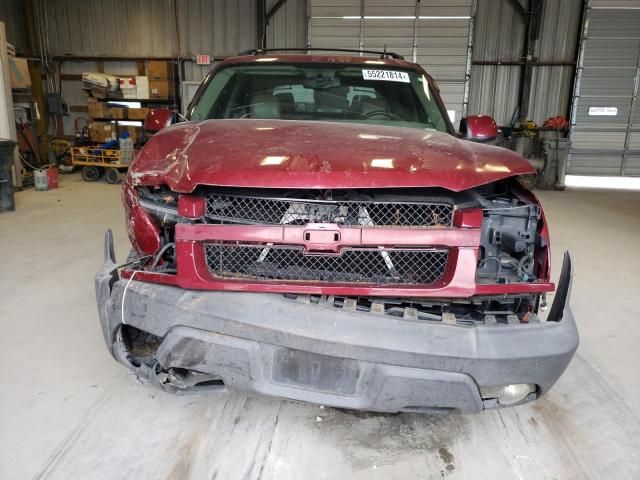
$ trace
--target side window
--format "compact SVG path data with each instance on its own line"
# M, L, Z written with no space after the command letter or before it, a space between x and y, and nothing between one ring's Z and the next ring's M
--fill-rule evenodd
M224 112L228 102L230 94L233 88L233 84L235 80L235 76L232 69L228 69L220 72L213 77L208 87L190 112L192 120L203 120L209 118L219 118L220 111Z

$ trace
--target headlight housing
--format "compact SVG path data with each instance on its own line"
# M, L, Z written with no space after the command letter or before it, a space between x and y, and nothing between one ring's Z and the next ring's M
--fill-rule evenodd
M160 229L149 214L139 203L138 193L131 187L125 183L123 187L123 201L125 209L125 219L127 232L133 248L141 255L153 255L161 248Z

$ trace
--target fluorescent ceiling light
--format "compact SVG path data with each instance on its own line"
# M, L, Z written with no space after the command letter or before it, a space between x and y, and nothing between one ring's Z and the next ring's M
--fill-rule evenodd
M341 18L345 20L358 20L362 18L366 20L415 20L416 16L373 16L365 15L364 17L358 16L327 17L311 17L314 18L323 18L327 19L332 18ZM470 16L419 16L418 19L423 20L459 20L470 19Z
M422 20L424 19L427 20L467 20L471 18L470 16L419 16L418 18Z

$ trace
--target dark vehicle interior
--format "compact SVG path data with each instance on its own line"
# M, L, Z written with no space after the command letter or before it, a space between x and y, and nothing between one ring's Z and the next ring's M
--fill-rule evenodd
M286 66L251 66L229 67L214 76L195 108L197 119L243 119L318 120L391 124L447 131L446 123L435 101L425 78L412 73L406 82L390 81L374 81L363 78L361 67L343 67L319 68L315 66L302 68ZM212 93L216 99L209 98Z

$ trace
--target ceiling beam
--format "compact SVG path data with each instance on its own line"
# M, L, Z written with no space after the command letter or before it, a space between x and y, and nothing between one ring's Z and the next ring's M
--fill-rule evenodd
M288 0L278 0L273 6L266 14L266 24L268 24L270 20L286 2Z

